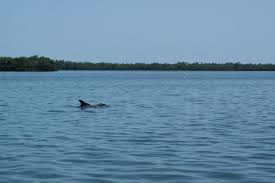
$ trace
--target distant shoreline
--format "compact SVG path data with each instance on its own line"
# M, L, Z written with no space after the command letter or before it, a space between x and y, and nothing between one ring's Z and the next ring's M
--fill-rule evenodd
M55 70L51 71L47 70L43 71L39 70L40 71L34 70L15 70L7 70L9 71L0 70L0 72L23 72L21 73L28 72L36 72L40 73L51 72L70 71L104 71L122 71L139 72L145 71L148 72L182 72L186 71L199 72L274 72L275 70L94 70L90 69L92 70Z
M199 62L191 63L186 62L168 63L106 63L102 62L98 63L86 62L76 62L60 60L54 60L47 57L31 56L33 57L0 57L0 71L9 71L13 72L20 71L20 72L27 71L39 72L60 71L76 71L74 70L83 71L275 71L275 64L263 64L259 63L255 64L250 63L246 64L238 62L220 63L197 63Z

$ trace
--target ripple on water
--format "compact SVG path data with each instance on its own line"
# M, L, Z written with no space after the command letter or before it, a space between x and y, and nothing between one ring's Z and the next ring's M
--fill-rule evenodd
M1 91L0 100L0 182L13 182L32 183L40 182L55 183L72 182L140 183L163 182L167 183L196 182L210 183L215 182L260 182L275 182L275 147L274 131L275 107L275 76L273 72L143 72L101 72L65 72L45 73L5 73L5 80L0 80ZM112 106L107 109L79 109L78 98L83 98L94 103L104 102Z

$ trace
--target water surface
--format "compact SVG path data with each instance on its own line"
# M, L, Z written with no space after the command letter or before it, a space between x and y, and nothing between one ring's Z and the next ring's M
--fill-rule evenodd
M50 183L73 182L142 183L163 182L167 183L198 182L202 183L225 182L274 182L275 178L275 72L195 72L91 71L62 71L60 72L44 72L40 73L32 72L0 72L0 182L25 183L46 182ZM104 109L89 109L81 110L78 106L78 99L82 99L90 103L104 102L112 107Z

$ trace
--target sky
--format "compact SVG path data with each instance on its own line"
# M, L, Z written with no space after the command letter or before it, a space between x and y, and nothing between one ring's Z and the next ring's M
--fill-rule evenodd
M0 56L30 56L34 55L45 56L52 58L76 61L109 62L160 62L172 63L180 61L195 62L230 62L275 63L275 0L269 0L0 0Z

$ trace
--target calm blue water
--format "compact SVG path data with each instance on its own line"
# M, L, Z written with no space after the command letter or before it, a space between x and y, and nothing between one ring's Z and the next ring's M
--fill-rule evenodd
M275 182L275 72L109 72L105 71L93 72L69 72L29 73L0 73L0 182L25 183L36 183L40 182L55 183L91 182L122 183L150 183L154 182L175 183L189 182L193 183L254 182L265 183ZM82 99L90 103L97 103L102 102L112 106L104 109L79 109L78 99Z

